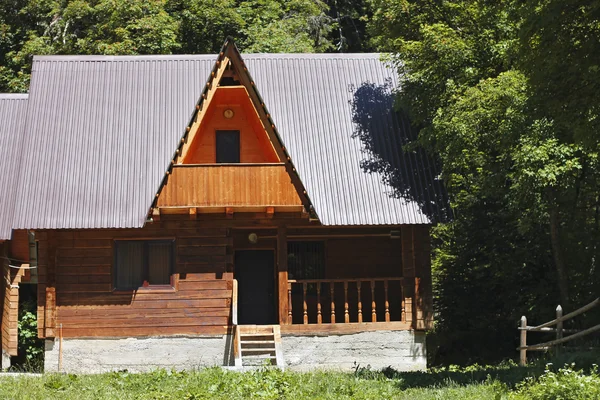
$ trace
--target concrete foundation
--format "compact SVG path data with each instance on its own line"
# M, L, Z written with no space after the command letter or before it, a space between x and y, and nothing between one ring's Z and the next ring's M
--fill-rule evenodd
M0 370L6 370L10 368L11 366L11 358L9 354L2 350L1 352L0 365Z
M195 337L167 337L145 338L105 339L63 339L62 362L61 372L76 373L99 373L111 371L126 370L133 372L145 372L161 368L182 370L186 370L218 365L227 365L231 364L230 336ZM46 340L44 372L58 372L60 347L58 339L54 340Z
M107 339L63 339L62 364L61 372L76 373L99 373L111 371L126 370L133 372L144 372L162 368L179 370L215 366L233 366L231 347L231 335L202 337L170 337ZM283 357L288 368L294 370L325 369L350 370L356 366L380 369L390 366L398 370L420 370L426 368L425 332L409 331L375 331L341 335L320 336L308 335L287 335L282 337ZM45 372L58 372L60 346L58 340L46 340L45 365Z
M374 370L390 367L400 371L421 370L426 369L427 360L426 353L425 332L403 331L375 331L341 335L317 336L283 336L282 343L284 357L288 368L294 370L304 370L317 368L328 369L349 370L358 365L362 367L370 366Z

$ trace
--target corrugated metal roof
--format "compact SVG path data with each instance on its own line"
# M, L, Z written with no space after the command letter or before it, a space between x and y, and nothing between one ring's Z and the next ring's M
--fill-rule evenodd
M152 201L216 60L216 55L186 56L46 56L34 58L25 144L29 160L22 168L14 228L98 228L143 226ZM401 153L399 140L410 130L391 111L391 91L385 84L397 85L396 73L381 62L378 54L246 54L243 58L292 158L321 222L326 225L382 225L432 223L440 214L431 205L444 199L434 178L418 171L423 158ZM396 168L402 168L403 181L397 184ZM375 155L361 150L370 143ZM367 162L374 157L378 160L377 169ZM391 181L401 190L395 190L385 181Z
M0 94L0 240L7 240L11 238L11 227L15 201L15 196L17 191L18 169L23 162L21 153L24 123L26 119L27 105L27 100L28 96L23 94Z

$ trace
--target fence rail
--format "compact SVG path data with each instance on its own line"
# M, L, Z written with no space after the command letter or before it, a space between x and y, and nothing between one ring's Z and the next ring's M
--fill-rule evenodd
M560 305L556 308L556 319L537 326L528 326L526 316L522 316L520 322L520 346L516 349L520 351L520 365L524 366L527 362L527 351L543 351L570 341L579 338L583 337L600 330L600 324L582 331L570 329L563 329L563 323L600 305L600 298L597 299L586 305L568 314L563 316L563 311ZM527 345L527 332L556 332L556 339L548 342L531 345ZM564 333L572 333L570 336L563 337ZM556 328L551 328L551 326L556 326Z

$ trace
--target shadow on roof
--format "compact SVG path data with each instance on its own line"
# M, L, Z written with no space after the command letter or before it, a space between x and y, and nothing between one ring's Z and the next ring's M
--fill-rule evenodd
M440 169L426 153L424 149L407 145L417 139L416 130L411 127L408 117L401 112L394 111L394 95L391 83L379 84L364 82L354 93L352 103L353 121L355 125L353 137L361 140L364 156L360 166L366 173L378 173L383 177L384 183L391 188L389 195L396 198L400 198L417 205L420 211L434 223L449 221L451 214L447 195L440 178Z

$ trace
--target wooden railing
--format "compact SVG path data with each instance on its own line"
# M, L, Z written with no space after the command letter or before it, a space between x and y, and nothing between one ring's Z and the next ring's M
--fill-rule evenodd
M414 302L412 297L415 287L415 281L398 278L363 278L359 279L322 279L288 280L288 324L305 324L383 322L399 321L404 322L412 322L413 306Z
M241 350L241 346L240 333L238 325L238 283L237 279L233 279L232 293L231 312L231 320L233 332L233 343L232 347L234 362L235 367L242 367Z
M582 331L563 329L564 322L575 317L600 305L600 298L597 298L596 300L568 314L563 316L563 311L560 305L556 308L556 319L537 326L528 326L526 316L521 316L520 327L520 347L516 349L520 351L520 365L527 365L527 351L543 351L551 349L553 346L557 346L575 339L580 338L600 330L600 324ZM527 345L527 332L556 332L556 339L552 341L533 345ZM570 336L563 337L564 333L572 333ZM557 328L550 328L555 325Z
M219 207L278 206L282 207L301 206L301 201L284 164L214 164L174 165L165 185L161 191L157 203L157 207Z

